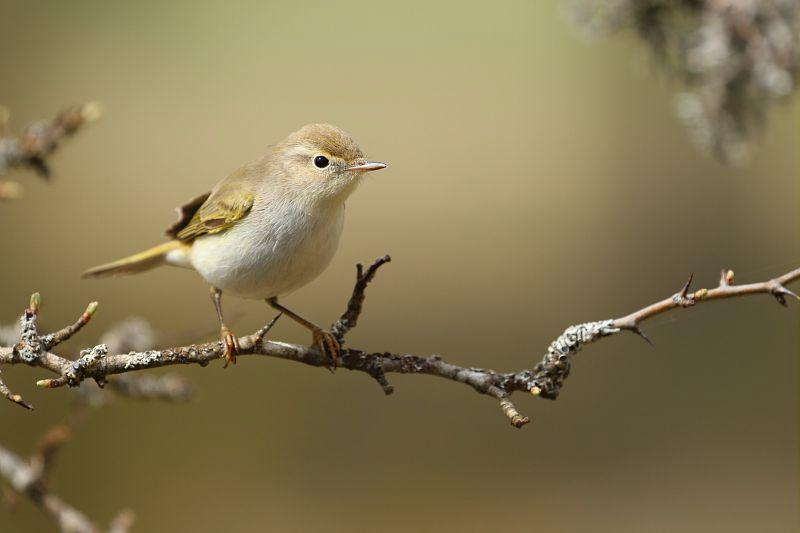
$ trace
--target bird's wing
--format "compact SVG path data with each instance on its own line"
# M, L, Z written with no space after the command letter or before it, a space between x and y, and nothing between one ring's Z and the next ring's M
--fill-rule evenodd
M203 235L219 233L231 227L246 216L250 211L253 205L254 197L249 177L244 169L241 169L221 182L209 193L196 197L177 209L180 219L167 230L167 235L182 241L191 241Z
M178 233L187 226L199 209L211 195L211 192L209 191L190 200L175 209L179 219L171 225L165 230L165 234L173 239L177 238Z

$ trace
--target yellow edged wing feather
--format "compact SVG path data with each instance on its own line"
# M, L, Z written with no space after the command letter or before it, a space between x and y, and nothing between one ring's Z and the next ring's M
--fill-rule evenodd
M204 235L219 233L233 226L250 212L254 202L254 195L244 172L240 171L223 180L199 207L183 228L175 232L175 237L182 241L190 241Z

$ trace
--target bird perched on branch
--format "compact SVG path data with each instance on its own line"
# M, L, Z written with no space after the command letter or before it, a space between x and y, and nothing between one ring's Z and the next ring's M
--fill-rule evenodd
M355 141L341 129L327 124L306 125L269 149L266 155L243 166L217 184L212 191L197 197L177 209L180 219L165 231L172 240L131 256L87 270L82 277L93 278L138 273L163 265L170 265L195 269L211 286L211 296L219 319L221 340L225 345L226 364L234 362L238 347L236 338L225 324L221 304L222 292L249 299L264 299L270 305L311 331L314 344L327 356L330 367L335 368L340 349L338 341L333 335L281 305L277 298L304 286L324 271L335 253L343 227L345 202L367 172L386 168L384 163L368 161Z

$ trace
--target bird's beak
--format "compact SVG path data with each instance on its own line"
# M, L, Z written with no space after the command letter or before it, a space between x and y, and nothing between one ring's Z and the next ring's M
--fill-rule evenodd
M364 172L369 171L373 171L383 169L387 167L386 163L366 161L347 168L346 171L362 171Z

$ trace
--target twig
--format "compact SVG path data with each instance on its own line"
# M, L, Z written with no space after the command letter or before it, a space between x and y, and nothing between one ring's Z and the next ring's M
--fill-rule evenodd
M54 465L56 455L60 450L72 437L75 430L85 417L85 408L79 408L69 414L64 421L54 426L44 434L36 445L36 450L29 460L29 466L34 474L35 482L45 487L49 484L50 475Z
M33 406L25 402L20 395L13 393L3 381L0 377L0 392L4 397L10 401L19 405L29 410L33 410Z
M341 316L331 327L331 333L342 343L346 334L357 325L357 320L361 313L367 287L381 266L391 261L389 254L377 259L368 268L366 272L363 272L363 266L360 262L356 264L356 282L351 297L348 302L345 312Z
M68 440L78 418L74 417L51 429L41 440L37 447L37 451L27 462L0 444L0 477L4 478L15 493L26 497L49 514L58 523L61 530L66 533L97 533L99 530L85 514L68 504L48 488L48 476L51 470L55 454ZM130 511L125 511L112 521L109 532L126 533L132 524L132 516Z
M652 317L677 308L688 308L707 301L757 294L769 294L785 305L787 296L798 297L784 286L800 278L800 268L771 280L744 285L734 285L732 271L724 271L718 287L690 292L688 283L672 296L623 317L571 326L551 344L542 361L532 370L504 373L482 368L467 368L450 363L436 355L422 356L384 352L368 352L350 348L342 350L340 367L366 373L375 379L387 395L393 390L385 375L391 373L428 374L468 385L478 392L495 398L509 422L516 427L523 427L530 420L519 413L508 397L513 393L521 390L548 399L556 398L570 370L572 356L584 345L625 330L643 335L639 324ZM43 349L47 336L40 337L36 330L36 313L26 313L22 318L21 342L14 347L0 348L0 364L25 364L42 367L55 373L59 377L38 381L38 385L49 388L79 385L83 380L92 379L102 383L111 375L179 364L197 364L204 366L224 356L225 348L220 341L161 349L112 354L102 344L81 352L81 357L74 362ZM253 334L239 339L240 355L259 355L279 358L324 368L327 359L314 347L263 340L268 326ZM379 267L387 262L388 258L380 258L364 274L359 267L355 289L345 312L333 326L342 336L355 325L361 313L365 288Z
M796 91L800 74L800 2L796 0L771 1L691 0L568 0L579 26L592 33L607 33L626 28L634 29L645 44L652 49L660 65L683 86L675 101L677 114L685 123L694 142L722 162L738 163L747 155L748 142L767 120L770 109Z
M78 408L70 412L65 420L51 428L38 442L31 456L26 462L0 445L0 478L5 478L13 494L27 497L49 514L57 521L62 531L72 533L94 533L101 531L83 513L72 507L51 492L50 479L57 453L71 438L78 425L85 420L88 407L104 405L105 401L97 401L96 394L103 394L95 388L87 388L85 383L78 391L87 393L78 404ZM125 396L139 398L176 400L187 399L188 387L183 377L169 375L156 377L144 376L138 377L125 375L114 379L111 386ZM108 528L108 533L127 533L133 524L134 516L130 510L123 510L113 519Z
M83 328L90 320L98 308L98 302L91 302L83 313L76 322L71 325L65 327L49 336L49 340L45 343L44 348L49 350L66 341Z
M8 169L16 167L26 167L31 168L44 178L49 178L51 174L47 159L57 148L62 139L73 134L84 125L97 119L101 113L100 107L96 102L70 107L64 110L51 120L35 122L26 127L18 138L9 137L9 111L0 105L0 175L5 174ZM0 181L0 200L17 198L22 192L18 183L7 181Z
M31 467L15 454L0 445L0 475L8 481L12 489L18 494L25 495L54 518L58 523L62 531L80 533L94 533L98 530L85 515L62 500L56 495L45 490L37 481L36 474Z
M643 321L676 308L689 308L701 303L709 301L758 294L770 294L783 306L787 306L786 295L798 299L795 293L784 286L800 278L800 269L796 269L781 276L767 281L742 285L733 285L734 275L733 270L723 270L717 287L710 289L702 288L693 292L689 291L693 276L692 274L679 291L669 297L620 318L580 325L569 328L554 344L561 342L566 343L564 348L552 349L537 366L533 377L534 387L529 390L535 395L540 395L545 398L555 399L570 369L570 357L580 349L582 345L624 330L633 332L652 344L649 338L645 335L640 326ZM577 334L575 328L580 329L585 338Z

